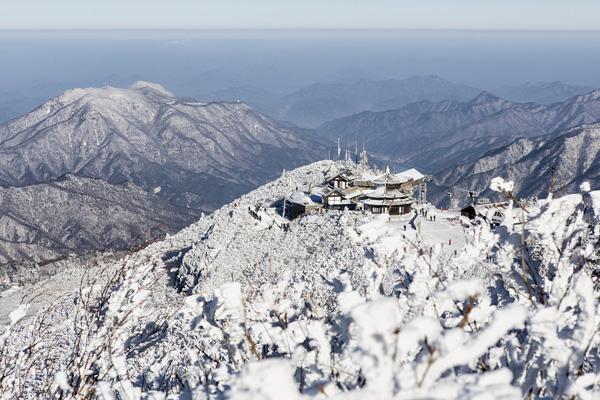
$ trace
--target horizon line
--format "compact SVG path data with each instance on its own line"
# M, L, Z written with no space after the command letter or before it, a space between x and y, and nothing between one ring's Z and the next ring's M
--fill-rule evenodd
M72 27L58 28L54 27L34 28L4 28L0 27L0 32L116 32L120 31L127 32L249 32L270 32L274 31L303 32L437 32L498 32L502 33L511 32L538 33L550 32L553 33L600 33L600 28L596 29L583 29L575 28L571 29L567 28L553 29L548 28L542 29L508 28L437 28L413 28L391 27L313 27L242 27L238 28L230 27L225 27L221 28L213 27L204 28L200 27L187 27L183 28L165 27L152 27L138 28L116 27L108 27L88 28Z

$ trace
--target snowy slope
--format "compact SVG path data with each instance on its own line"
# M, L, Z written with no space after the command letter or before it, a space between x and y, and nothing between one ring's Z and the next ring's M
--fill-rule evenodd
M294 220L286 231L277 216L259 207L260 220L252 216L246 207L268 206L275 197L338 172L342 165L322 161L290 172L229 204L174 235L110 265L103 264L90 273L81 290L61 295L45 312L31 313L25 304L9 314L0 361L4 397L50 397L54 395L113 398L162 398L166 395L195 398L272 399L334 398L344 400L362 398L509 399L527 396L534 398L597 397L598 365L598 284L595 280L600 256L600 215L583 204L596 201L599 192L573 194L552 200L528 204L526 211L508 209L506 222L494 232L480 221L463 224L449 220L464 231L464 242L454 248L426 243L408 220L401 222L357 212L336 212ZM523 213L529 219L522 237L518 223Z
M515 182L515 193L521 196L545 196L552 184L552 190L561 194L576 191L581 183L588 181L594 189L600 188L600 124L591 124L577 127L555 134L529 139L519 139L509 145L493 150L474 162L462 164L436 174L435 179L436 184L455 186L477 191L485 191L493 177L500 176ZM443 186L440 192L433 192L432 200L441 201L447 188ZM489 191L482 195L490 195ZM551 172L554 166L555 172Z
M162 238L167 233L173 233L189 224L196 217L189 210L172 206L166 201L131 184L113 185L98 179L84 178L70 175L62 179L47 183L16 187L0 188L0 263L29 259L41 261L62 257L73 253L82 254L98 250L126 250L142 244L148 240Z

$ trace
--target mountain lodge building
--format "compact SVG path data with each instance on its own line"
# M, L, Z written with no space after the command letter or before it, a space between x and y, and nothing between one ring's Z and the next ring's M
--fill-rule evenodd
M336 209L341 210L345 208L354 209L356 204L347 198L344 192L340 189L326 186L322 192L323 203L327 208L332 209Z
M402 215L409 214L417 201L413 195L413 191L418 187L421 194L428 178L415 169L411 169L397 174L391 173L389 168L382 174L376 177L364 175L359 177L348 171L336 175L326 180L323 186L313 188L306 193L304 198L310 198L321 206L312 205L308 208L320 211L324 209L339 210L362 210L377 214ZM287 197L286 201L290 203L296 203L301 196L297 192ZM295 209L294 216L311 211L298 205ZM420 196L419 200L424 202L424 196Z
M345 189L351 186L352 183L356 177L352 174L347 172L345 173L341 173L335 176L327 181L327 185L333 188L340 189Z

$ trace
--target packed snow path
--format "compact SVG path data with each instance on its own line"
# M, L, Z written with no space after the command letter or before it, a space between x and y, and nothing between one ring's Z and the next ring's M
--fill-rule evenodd
M458 222L450 222L443 218L438 218L434 221L419 216L417 223L420 228L420 234L424 243L429 246L440 245L452 251L460 251L466 244L463 226Z

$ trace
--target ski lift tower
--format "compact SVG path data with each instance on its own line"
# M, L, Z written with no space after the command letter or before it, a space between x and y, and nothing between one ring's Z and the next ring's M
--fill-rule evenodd
M418 203L421 204L425 204L427 201L427 182L429 182L433 179L431 175L425 175L420 181L419 179L418 188L419 192L418 199Z
M478 204L480 197L480 192L470 189L465 189L460 187L454 186L448 186L449 190L446 194L450 201L450 205L454 204L458 207L458 199L454 198L453 193L454 190L463 192L468 193L468 195L472 205L474 206Z

